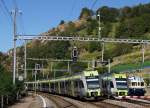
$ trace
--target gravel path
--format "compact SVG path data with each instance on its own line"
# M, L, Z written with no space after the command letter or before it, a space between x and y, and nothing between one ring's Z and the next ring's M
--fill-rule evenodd
M35 97L29 96L27 97L26 97L20 100L20 102L16 103L16 104L9 107L7 108L41 108L40 101L38 98L39 97Z

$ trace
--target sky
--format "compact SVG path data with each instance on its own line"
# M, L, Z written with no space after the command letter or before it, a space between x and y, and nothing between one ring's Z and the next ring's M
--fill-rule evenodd
M29 35L34 34L39 34L43 32L45 32L51 28L55 27L59 24L61 20L68 21L72 21L77 20L79 16L82 9L82 8L86 7L91 8L95 0L16 0L16 2L19 9L21 13L17 15L17 33L20 34L25 34ZM7 8L10 13L14 8L14 2L15 0L0 0L0 51L4 52L6 53L9 49L13 48L13 24L10 18L10 16L5 9L4 4L1 2L4 1ZM95 10L100 7L102 6L106 6L120 8L126 6L134 6L140 4L150 3L150 0L97 0L96 4L94 5L93 10ZM17 41L17 45L19 45L23 44L23 41Z

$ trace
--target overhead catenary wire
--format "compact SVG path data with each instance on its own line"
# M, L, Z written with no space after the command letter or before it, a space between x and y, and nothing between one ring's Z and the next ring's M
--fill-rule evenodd
M21 34L25 34L25 30L24 23L23 16L22 12L20 16L19 14L18 21L19 19L19 23L21 30L20 28Z
M95 0L91 6L91 11L93 9L96 4L98 0Z
M0 1L0 6L2 9L2 10L6 17L7 15L9 17L11 22L13 22L13 19L9 10L7 6L6 5L5 1L4 0L0 0L1 2ZM3 9L4 9L4 10L3 11Z
M73 0L73 2L70 12L70 16L72 16L74 10L76 5L76 0Z
M13 0L15 10L16 9L18 9L18 5L16 0Z

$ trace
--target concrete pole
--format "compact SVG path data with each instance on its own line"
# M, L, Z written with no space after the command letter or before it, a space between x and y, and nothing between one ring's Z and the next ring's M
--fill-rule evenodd
M18 71L19 64L19 60L18 59L20 58L16 59L16 65L17 63L16 69L17 67L16 72L16 78L20 77L19 76L19 69Z
M51 62L51 74L53 70L53 62Z
M68 60L68 73L70 70L70 62Z
M99 26L98 33L99 37L97 38L101 39L101 24L100 13L100 9L98 12L99 22Z
M56 90L56 86L54 81L54 90L55 92ZM55 69L54 71L54 79L55 81Z
M102 42L102 57L101 55L102 59L101 57L102 63L104 60L104 51L105 45L104 47L104 42Z
M4 97L5 96L1 95L1 108L4 108Z
M16 17L17 11L16 7L13 13L12 11L13 17L13 43L14 47L13 56L13 83L15 86L16 72Z
M90 67L90 62L88 62L88 70Z
M107 79L108 83L108 87L110 87L110 83L108 79L109 73L110 75L110 67L111 69L110 63L110 59L108 59L108 74ZM110 97L110 95L108 91L108 100ZM107 89L108 89L108 88L107 87Z
M26 71L27 65L27 58L26 60L27 56L27 45L26 47L27 43L25 39L24 50L24 79L28 78L27 77L27 69Z
M36 94L36 88L37 84L36 86L37 75L36 77L37 73L37 64L35 64L35 76L34 74L35 78L35 96Z
M95 60L93 58L92 63L92 67L94 71L95 68Z
M112 72L111 71L110 68L111 70L110 59L108 59L108 60L108 73Z
M42 61L42 74L44 79L45 73L44 75L43 63Z
M144 63L145 59L145 44L142 44L142 65Z

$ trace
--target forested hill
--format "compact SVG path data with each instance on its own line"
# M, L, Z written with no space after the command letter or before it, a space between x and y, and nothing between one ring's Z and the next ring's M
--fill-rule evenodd
M95 11L85 8L82 9L80 14L78 20L74 21L66 22L62 19L60 22L60 24L56 27L42 34L51 35L72 36L79 36L98 37L98 29L99 19L97 15L100 9L101 19L101 28L102 26L101 36L104 38L123 38L144 39L150 39L150 3L148 4L140 4L137 6L131 7L115 8L104 6L100 8ZM79 59L100 59L101 55L101 46L99 43L93 42L85 42L87 43L73 41L75 42L46 42L42 42L34 41L28 43L27 48L28 49L27 54L28 57L39 58L65 59L70 59L70 54L73 47L73 46L77 46L77 47L79 51ZM139 57L140 55L138 51L140 51L140 46L138 45L126 44L109 44L105 45L105 52L104 59L106 60L111 59L111 63L115 65L118 65L118 63L115 63L116 58L127 55L129 56L136 51L137 59L138 60L134 62L140 62L141 58ZM18 48L18 56L23 57L23 47L19 47L21 48ZM34 62L30 61L30 64L28 61L28 67L34 67ZM57 67L65 67L64 64L66 63L57 63L59 64L55 66ZM49 63L45 63L45 67L49 69ZM133 61L128 59L128 61L124 56L126 63ZM145 58L148 60L149 58L150 57Z
M145 38L145 39L149 38L147 34L150 32L150 22L149 24L150 18L150 4L143 4L145 5L139 4L138 6L132 7L126 7L118 9L105 6L100 8L96 11L91 10L87 8L83 8L81 12L78 20L74 22L66 22L66 23L62 20L60 23L60 25L52 30L49 30L48 33L53 34L70 35L74 34L79 35L97 35L98 31L98 17L96 17L99 11L100 10L102 26L102 36L105 37L127 38ZM96 14L96 15L94 14L95 12Z

